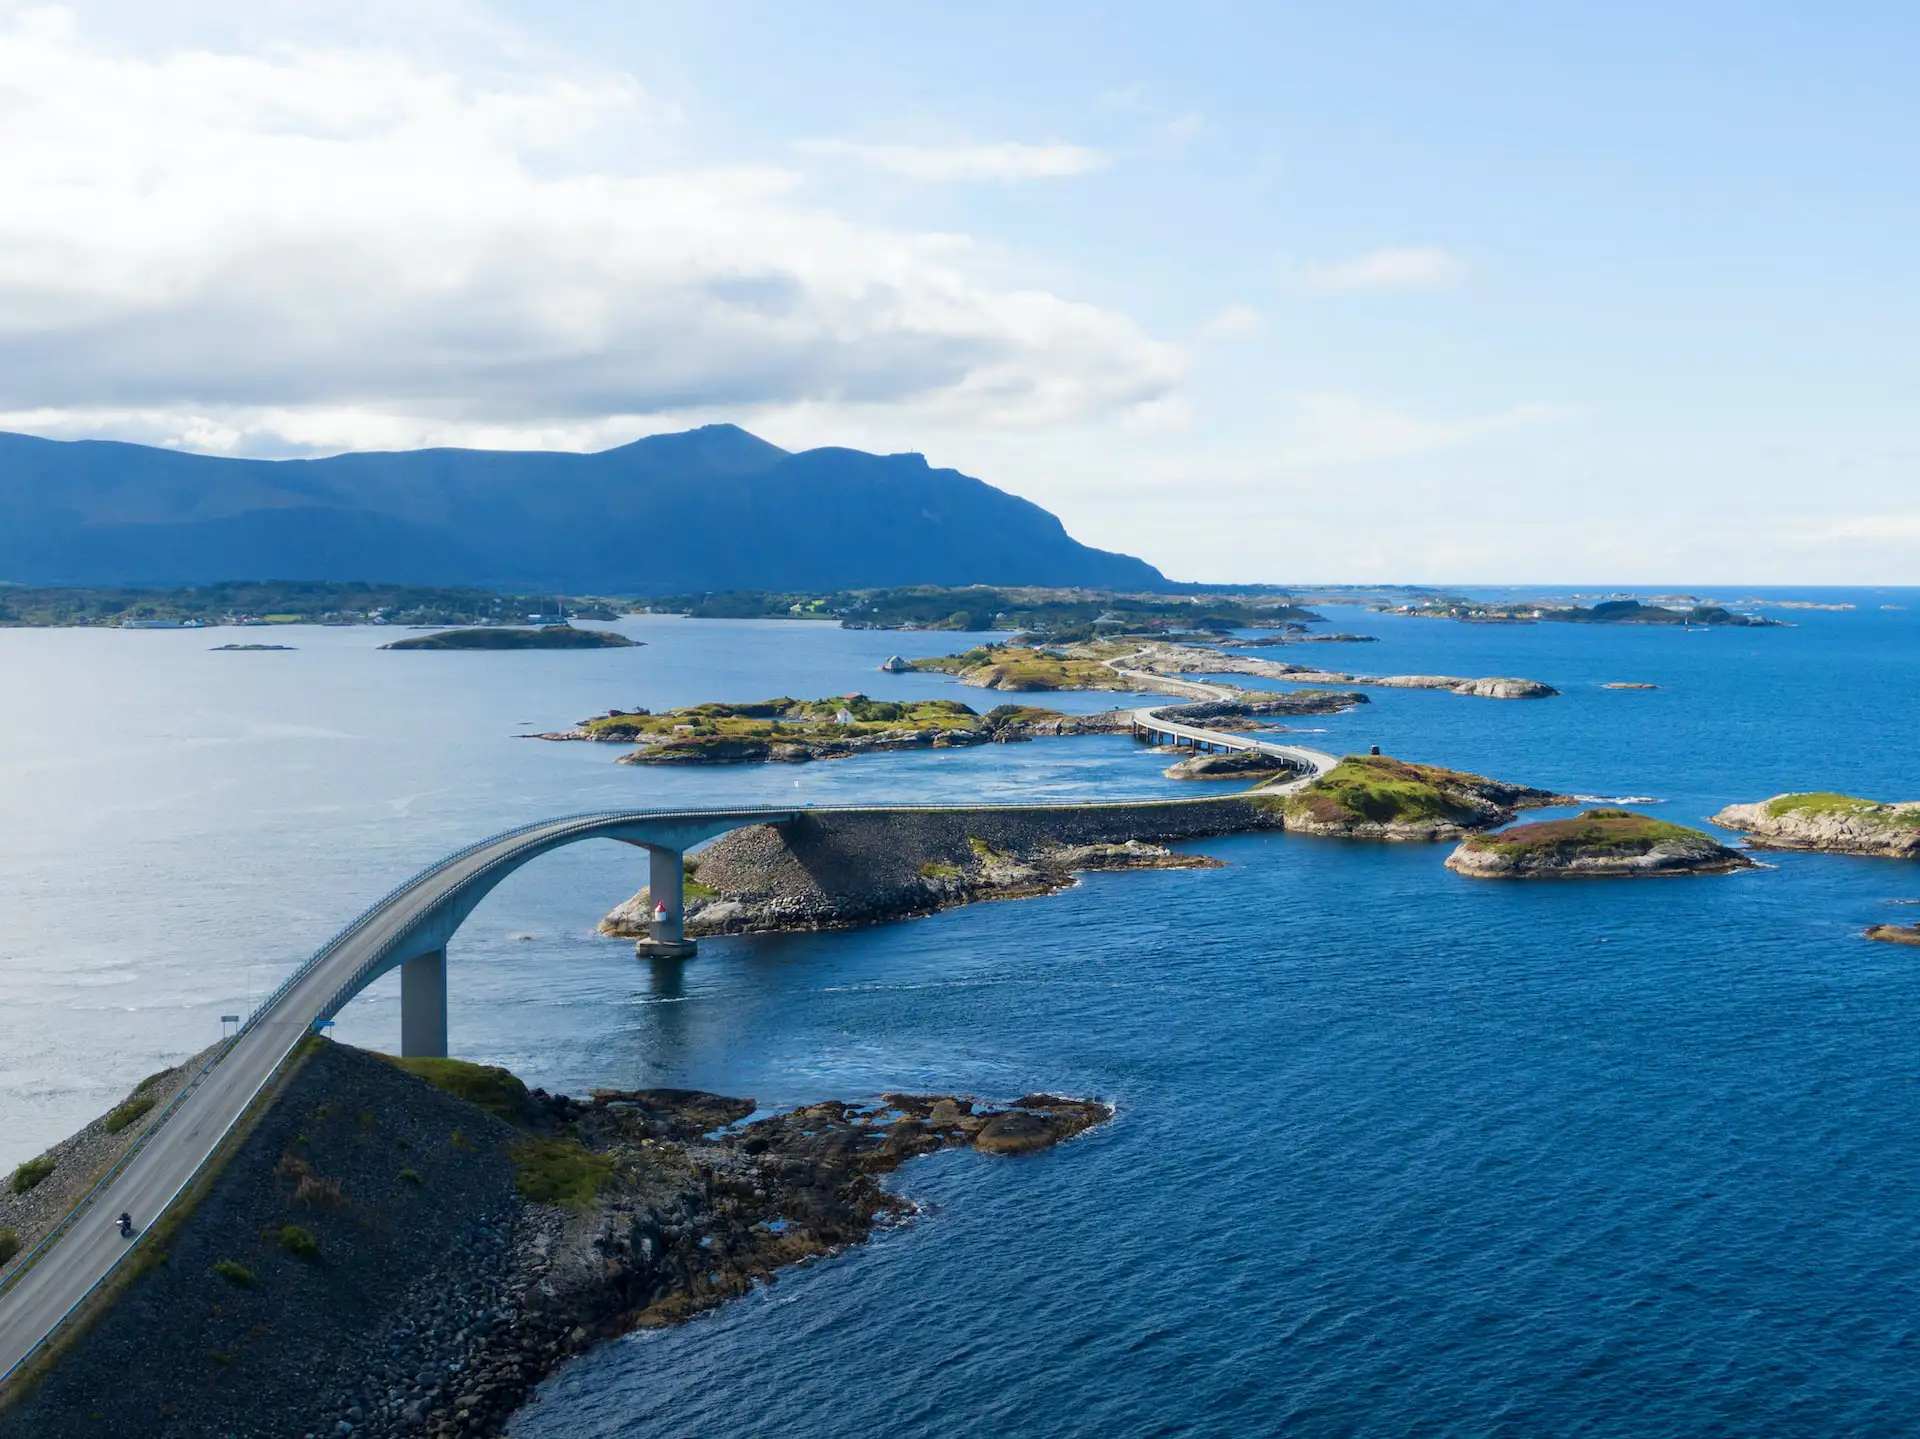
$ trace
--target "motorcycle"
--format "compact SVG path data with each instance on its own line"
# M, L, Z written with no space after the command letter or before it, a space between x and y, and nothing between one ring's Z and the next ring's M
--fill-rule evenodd
M129 1213L123 1211L117 1222L122 1237L131 1238L134 1234L134 1227Z

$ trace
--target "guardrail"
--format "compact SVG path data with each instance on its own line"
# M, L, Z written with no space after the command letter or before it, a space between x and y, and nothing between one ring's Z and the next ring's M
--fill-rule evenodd
M939 804L808 806L804 809L765 806L587 812L542 820L505 829L460 849L411 876L366 907L301 964L255 1008L235 1034L225 1041L58 1223L0 1281L0 1296L4 1296L87 1212L248 1033L382 909L435 876L505 840L542 831L553 831L544 838L561 839L580 830L657 820L740 817L745 822L791 818L806 813L932 812L989 808L1020 809L1080 809L1135 806L1144 803L1182 804L1195 801L1138 799L1105 801L1051 800L1003 806ZM12 1368L0 1374L0 1384L32 1358L117 1267L117 1260ZM352 987L369 970L385 960L404 936L404 929L389 937L335 994ZM200 1173L204 1159L154 1217L154 1223ZM269 1074L247 1099L249 1106L273 1076Z

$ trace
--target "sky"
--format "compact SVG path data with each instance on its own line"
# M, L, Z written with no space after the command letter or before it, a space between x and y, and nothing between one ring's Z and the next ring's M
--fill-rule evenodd
M786 446L915 451L1046 505L1083 541L1145 556L1176 578L1244 582L1895 584L1920 582L1920 200L1913 149L1920 126L1920 9L1892 4L1095 4L659 3L637 0L0 4L0 428L268 457L435 445L593 449L724 419Z

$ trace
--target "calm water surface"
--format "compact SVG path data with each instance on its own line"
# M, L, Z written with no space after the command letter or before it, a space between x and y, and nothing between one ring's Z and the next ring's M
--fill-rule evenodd
M1475 885L1442 869L1445 850L1250 836L1200 844L1229 869L1094 877L1066 894L840 934L705 942L695 963L647 968L591 925L644 879L634 850L583 844L526 868L487 899L453 947L453 1047L552 1087L675 1083L753 1095L769 1106L911 1086L1007 1097L1040 1087L1112 1097L1118 1122L1049 1154L1011 1162L958 1153L911 1165L897 1185L927 1207L917 1223L680 1330L613 1343L557 1377L515 1427L522 1439L703 1435L1587 1435L1910 1434L1920 1427L1920 959L1857 935L1920 897L1913 865L1804 855L1740 876L1641 884ZM210 654L235 633L0 631L0 1158L11 1166L106 1107L143 1074L198 1047L369 899L458 843L538 815L626 804L1190 793L1124 739L1096 738L791 767L662 773L612 765L613 749L513 739L605 709L774 694L975 695L932 677L876 674L880 658L952 649L945 636L855 633L810 624L625 621L646 648L585 654L379 654L376 630L279 631L295 654ZM1365 747L1590 794L1653 796L1679 822L1791 787L1919 796L1920 594L1855 594L1851 613L1791 612L1792 630L1700 632L1472 627L1331 610L1335 627L1380 634L1379 645L1314 648L1311 659L1369 671L1529 675L1564 691L1536 704L1381 690L1358 712L1302 724L1325 749ZM341 1015L340 1038L388 1048L397 1040L397 985L388 980ZM1606 680L1653 681L1660 691L1604 691Z

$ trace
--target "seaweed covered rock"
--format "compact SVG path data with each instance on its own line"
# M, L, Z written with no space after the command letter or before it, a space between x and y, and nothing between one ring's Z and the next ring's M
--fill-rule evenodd
M1519 809L1568 802L1549 791L1490 779L1480 775L1374 755L1348 755L1334 768L1283 800L1284 823L1287 830L1320 835L1387 840L1435 841L1454 838L1511 821Z
M1754 867L1753 861L1696 830L1621 809L1595 808L1570 818L1522 825L1468 838L1449 856L1446 866L1465 876L1487 878L1654 876L1727 872Z

